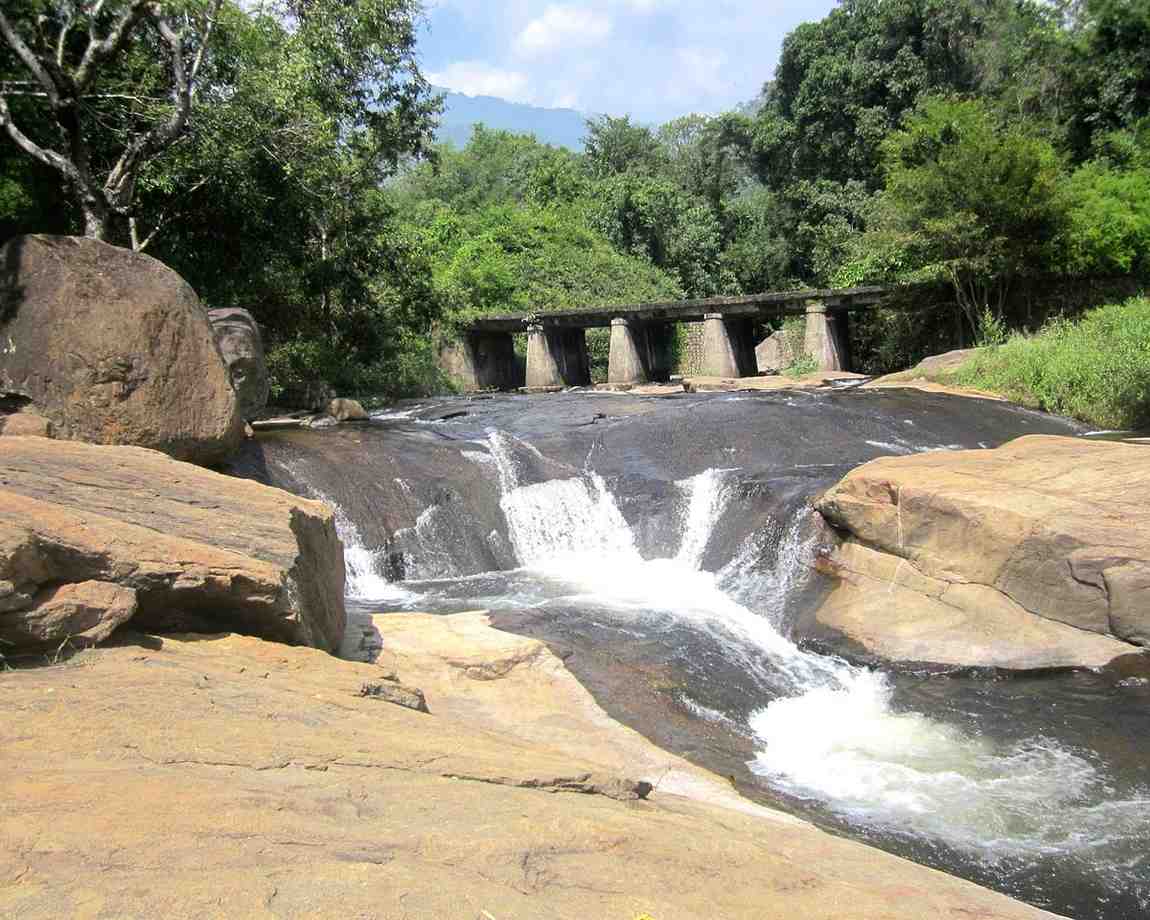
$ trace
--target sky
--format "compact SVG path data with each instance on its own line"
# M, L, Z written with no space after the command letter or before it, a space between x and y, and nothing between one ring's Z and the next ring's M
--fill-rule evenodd
M833 0L742 2L730 0L573 0L564 3L539 0L425 0L427 21L418 45L423 73L434 85L470 95L489 95L545 107L573 108L589 114L629 115L642 122L659 123L690 112L717 113L754 98L773 73L784 36L800 22L821 19L834 5Z

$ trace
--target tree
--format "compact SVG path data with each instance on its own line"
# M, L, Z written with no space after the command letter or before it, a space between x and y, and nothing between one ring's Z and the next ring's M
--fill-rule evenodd
M0 127L21 151L59 172L75 194L83 216L84 234L101 240L111 235L113 218L130 218L138 180L145 165L177 141L185 129L222 0L193 0L180 4L139 0L25 0L7 12L0 11L0 35L9 51L0 74ZM154 95L152 83L143 95L118 65L132 55L139 57L133 76L140 77L148 57L165 60L167 99ZM21 128L11 100L16 97L44 104L49 112L44 122ZM119 154L101 163L97 125L113 123ZM25 79L16 79L17 68L18 64Z
M1067 63L1075 103L1069 127L1071 146L1078 158L1086 159L1096 135L1131 127L1140 119L1150 116L1150 4L1143 0L1087 0L1074 29L1075 45L1073 55Z
M887 186L880 199L877 224L861 245L865 249L872 240L880 250L894 239L904 254L904 279L945 279L953 286L960 311L956 319L960 342L977 327L985 310L1001 314L1012 279L1043 272L1066 215L1060 194L1061 162L1050 143L1018 126L1001 126L983 103L931 96L920 103L902 130L891 135L882 146Z
M881 183L880 144L923 94L979 92L982 60L981 43L991 37L1014 6L1031 7L1033 0L940 0L845 0L820 22L803 24L786 36L774 79L764 87L764 101L753 126L760 178L776 190L795 180L863 181L874 191Z
M651 174L659 172L662 166L662 153L658 140L649 127L632 123L629 116L617 117L602 115L587 121L587 134L584 141L585 161L590 172L595 178L603 178L628 172Z

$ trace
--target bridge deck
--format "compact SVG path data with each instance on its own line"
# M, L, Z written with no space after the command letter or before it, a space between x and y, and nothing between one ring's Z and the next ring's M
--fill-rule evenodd
M898 288L883 286L867 286L845 289L811 289L680 301L583 308L520 314L491 315L477 319L470 327L475 332L522 332L528 322L537 322L549 328L585 328L609 326L612 319L621 317L643 323L700 321L707 313L720 313L731 319L790 313L799 314L805 313L805 305L812 301L819 301L830 310L843 310L875 306Z

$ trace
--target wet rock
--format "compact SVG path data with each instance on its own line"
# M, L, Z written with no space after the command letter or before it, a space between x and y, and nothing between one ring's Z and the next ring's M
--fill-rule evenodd
M266 405L270 394L270 385L265 360L263 342L258 324L247 310L236 308L211 309L208 314L217 346L228 370L230 379L237 396L242 417L247 421L256 418Z
M129 444L159 449L176 458L209 465L223 462L242 441L243 420L206 313L189 284L154 258L93 240L69 237L25 236L12 239L0 251L8 282L7 305L0 329L0 390L25 397L31 409L50 421L56 437L105 444Z
M299 424L303 428L319 430L335 427L339 424L338 420L329 415L321 414L302 419Z
M875 460L852 471L818 500L817 509L847 537L831 557L839 582L816 615L821 623L838 629L886 658L1007 667L1098 666L1150 639L1150 609L1145 602L1150 575L1150 468L1145 449L1133 445L1048 436L1027 436L991 451L939 452Z
M208 631L237 631L330 650L338 647L345 626L343 553L330 509L281 491L172 460L159 452L127 447L103 447L34 438L4 438L0 440L0 609L7 641L30 644L58 641L81 632L97 642L129 617L142 628L158 628L176 623Z

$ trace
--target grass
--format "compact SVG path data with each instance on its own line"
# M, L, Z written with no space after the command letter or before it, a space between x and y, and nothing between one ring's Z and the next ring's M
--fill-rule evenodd
M1096 427L1108 429L1138 429L1150 426L1150 299L1141 297L1091 310L1076 322L1060 319L1050 323L1034 335L1012 334L1004 343L985 349L949 376L952 383L996 393L1021 404L1081 420Z

